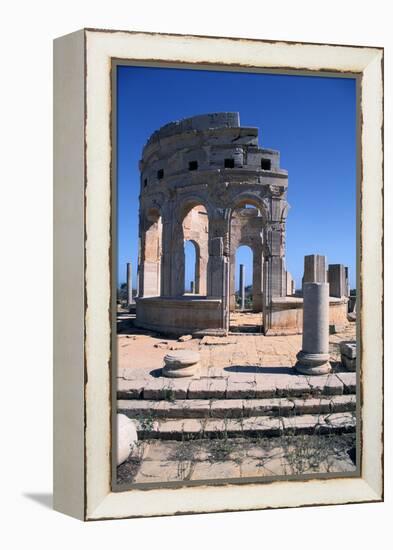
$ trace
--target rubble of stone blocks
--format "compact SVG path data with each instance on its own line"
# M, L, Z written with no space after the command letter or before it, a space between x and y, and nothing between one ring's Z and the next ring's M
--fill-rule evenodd
M347 370L352 371L356 371L356 341L352 341L350 342L341 342L340 346L341 360L342 364Z

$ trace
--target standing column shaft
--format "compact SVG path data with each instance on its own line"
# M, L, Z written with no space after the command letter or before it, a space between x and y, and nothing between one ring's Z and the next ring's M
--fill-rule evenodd
M131 263L127 263L127 305L129 305L133 303L132 283L132 267Z
M297 355L298 361L295 366L296 370L304 374L325 374L331 371L329 360L329 283L304 283L303 290L303 328L302 349Z
M239 287L240 285L239 291L241 299L241 310L245 310L245 268L244 264L240 264L239 283Z

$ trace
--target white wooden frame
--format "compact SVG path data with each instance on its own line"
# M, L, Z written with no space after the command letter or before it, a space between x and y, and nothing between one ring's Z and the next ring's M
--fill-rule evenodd
M383 498L383 259L382 254L383 220L383 50L379 48L291 43L239 39L93 30L86 29L57 39L54 46L55 184L55 314L54 441L54 507L58 510L84 520L190 513L379 501ZM361 476L357 478L316 479L309 481L279 481L239 485L182 487L111 492L111 406L110 345L111 171L111 64L113 58L155 62L222 65L252 70L267 69L360 73L361 77L361 113L360 142L361 146L360 241L358 251L358 286L361 297L361 404L362 450Z

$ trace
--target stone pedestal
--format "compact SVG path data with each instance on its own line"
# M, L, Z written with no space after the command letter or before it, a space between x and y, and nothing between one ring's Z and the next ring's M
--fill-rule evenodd
M164 356L164 362L165 364L162 371L163 377L176 378L189 377L198 374L200 357L199 353L189 350L178 350Z
M332 370L329 361L329 287L328 283L305 283L303 287L303 328L302 349L297 355L297 362L295 366L296 370L303 374L319 375L328 373Z

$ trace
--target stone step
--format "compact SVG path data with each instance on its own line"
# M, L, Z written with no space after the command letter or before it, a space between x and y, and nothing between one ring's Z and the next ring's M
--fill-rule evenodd
M284 417L255 416L239 419L182 419L143 421L137 421L138 438L143 439L182 440L197 440L213 438L260 437L277 437L283 435L293 435L312 434L319 435L348 433L356 431L356 419L354 413L349 412L322 415L308 414Z
M194 418L213 418L217 419L232 418L244 418L260 416L270 416L275 417L305 414L321 414L356 411L356 395L339 395L328 397L310 397L305 399L297 398L290 399L286 398L254 399L224 399L220 400L190 399L170 401L144 400L118 400L118 412L124 414L130 418L163 418L168 419L179 418L183 419Z
M332 374L319 376L309 376L285 373L256 375L234 374L227 378L214 378L206 377L187 379L169 379L161 377L144 380L130 380L119 376L117 383L117 398L122 400L131 399L158 400L191 399L257 399L283 397L302 397L324 395L331 395L356 394L357 381L356 372L340 372Z

